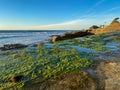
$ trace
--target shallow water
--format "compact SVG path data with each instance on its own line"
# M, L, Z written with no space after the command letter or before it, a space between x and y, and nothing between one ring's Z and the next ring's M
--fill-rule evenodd
M96 50L87 48L83 48L79 46L72 46L70 47L75 48L79 53L79 51L89 53L96 53Z
M110 42L106 44L106 47L113 51L115 51L119 50L119 47L118 46L120 45L119 41L118 43L112 42Z

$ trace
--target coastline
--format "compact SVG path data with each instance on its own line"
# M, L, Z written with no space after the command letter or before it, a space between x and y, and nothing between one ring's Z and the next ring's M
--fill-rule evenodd
M14 44L5 46L4 48L8 48L0 55L0 69L1 71L0 76L1 74L0 83L0 89L19 89L32 90L36 89L45 90L80 90L78 89L87 90L107 90L111 89L111 90L115 89L118 90L120 86L119 84L120 82L119 77L120 79L120 61L119 57L120 53L120 32L116 32L120 30L117 30L116 29L109 32L105 30L102 34L88 35L83 37L79 37L72 39L68 39L62 40L55 42L39 43L35 45L29 46L23 49L18 50L18 47L14 46ZM111 27L111 24L110 26L107 27ZM98 30L99 32L99 27Z
M5 70L7 70L7 68L12 68L9 70L14 70L11 72L12 74L9 73L5 81L6 85L10 88L11 87L12 88L16 87L17 88L23 87L27 90L27 87L29 90L33 90L36 88L42 88L46 87L50 90L50 87L48 86L51 86L51 88L57 88L56 86L63 88L68 88L69 85L65 83L62 83L63 82L65 78L58 80L60 79L55 79L60 76L58 75L60 74L61 77L69 77L69 72L74 71L77 71L71 75L71 77L72 77L76 80L73 76L75 75L79 75L79 72L77 72L78 71L83 72L82 75L86 74L84 75L90 76L88 77L92 79L89 79L91 83L91 80L93 80L93 84L92 85L91 90L96 87L96 80L98 79L94 79L89 73L91 73L91 69L93 71L96 66L98 66L102 64L97 64L95 59L99 56L100 58L105 59L104 61L108 61L107 58L109 58L112 56L114 56L115 52L119 51L120 46L119 39L120 41L119 37L120 33L105 33L107 34L87 36L82 38L71 39L71 40L60 41L53 43L48 43L40 44L37 46L33 47L29 47L25 49L19 51L19 50L12 53L11 52L12 51L7 51L10 53L3 54L3 56L0 56L0 58L4 58L2 60L2 64L4 61L4 64L0 67L6 67L3 65L9 65L13 67L11 67L7 66ZM14 82L8 82L8 78L9 78L15 75L22 75L24 76L21 81L16 83ZM54 64L55 62L55 67L58 62L59 62L60 66L54 68ZM62 68L63 67L64 68L68 68L68 71L62 71ZM112 36L117 36L113 38L111 39L110 37ZM82 62L84 61L86 62L82 64L78 64ZM53 83L54 79L57 83L55 84ZM34 55L38 55L40 56L31 57ZM59 67L62 72L61 71L61 75L59 71ZM79 88L80 88L79 85L74 87ZM3 73L2 72L3 76L1 77L5 78ZM109 63L114 62L114 58L113 61L109 61L111 62ZM103 62L103 60L97 60L102 62ZM63 86L61 86L60 82L63 84ZM12 65L16 62L15 66ZM41 83L42 85L41 87L39 86ZM68 87L64 87L65 84ZM57 54L59 56L56 56L56 52ZM9 58L7 59L7 54ZM85 87L83 88L85 88L89 86L89 85ZM91 51L94 50L95 50L95 52ZM106 55L104 54L101 53L106 53ZM23 70L25 69L26 70L25 72ZM48 55L47 57L44 55ZM38 59L36 58L40 58L40 60ZM72 57L73 59L72 61L71 62ZM79 58L81 58L80 60L79 62ZM3 60L7 60L7 64L6 61ZM104 81L100 81L100 83L102 82ZM7 71L4 72L8 73ZM3 86L1 87L4 87L4 83ZM13 86L10 86L8 85L12 85ZM70 60L70 61L67 60L71 59ZM19 63L19 64L16 63L20 62ZM88 83L84 84L87 85L87 84ZM38 86L38 87L36 86L37 84ZM32 85L33 89L31 87ZM115 43L112 42L114 41ZM40 54L35 54L38 53ZM74 59L75 58L76 56L76 59ZM61 60L64 59L66 60ZM24 75L23 72L25 73ZM68 66L67 64L68 62ZM47 64L47 68L46 66ZM42 69L41 67L42 65ZM19 70L18 68L19 66ZM67 74L68 72L68 76ZM41 82L42 79L42 83ZM90 86L89 89L90 90Z

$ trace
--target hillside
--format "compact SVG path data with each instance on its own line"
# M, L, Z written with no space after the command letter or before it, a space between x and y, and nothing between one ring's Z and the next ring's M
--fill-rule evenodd
M116 17L112 22L111 24L102 28L93 29L92 28L91 33L97 34L101 34L105 33L112 32L120 31L120 22L116 20L115 21Z

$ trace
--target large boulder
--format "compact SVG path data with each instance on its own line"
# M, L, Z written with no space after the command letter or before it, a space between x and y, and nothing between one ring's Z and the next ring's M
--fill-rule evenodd
M56 36L53 36L52 38L52 42L54 42L62 40L70 39L74 38L81 37L88 35L92 35L92 33L91 33L87 30L83 31L80 31L72 32L60 35Z

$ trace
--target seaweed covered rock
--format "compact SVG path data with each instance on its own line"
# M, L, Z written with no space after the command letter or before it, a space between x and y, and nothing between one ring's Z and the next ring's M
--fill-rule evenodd
M24 89L29 90L96 90L96 84L94 80L85 72L83 71L84 72L80 71L72 71L74 72L70 72L56 77L52 79L47 81L47 80L41 83L33 84L34 85L30 85Z
M33 44L33 48L34 47L42 46L46 43L42 42L41 43Z
M21 81L21 80L23 77L23 75L20 75L16 76L9 78L9 82L16 82L14 83Z

